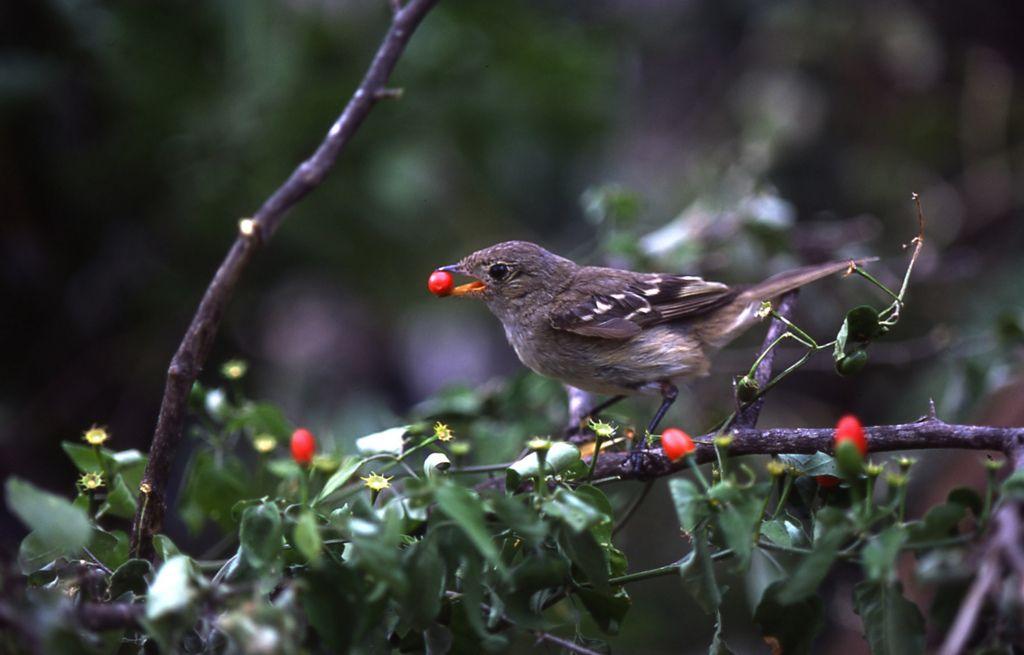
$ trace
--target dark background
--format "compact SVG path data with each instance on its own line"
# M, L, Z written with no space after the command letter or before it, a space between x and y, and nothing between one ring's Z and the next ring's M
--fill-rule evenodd
M883 257L871 270L896 285L915 226L911 192L920 192L929 221L928 240L900 327L872 350L869 368L857 379L838 378L824 355L770 396L762 425L827 425L848 410L870 423L913 420L932 397L946 420L1022 423L1020 365L1024 180L1023 5L1016 2L679 1L495 2L445 0L418 31L392 80L406 95L376 107L324 184L297 208L247 272L229 309L204 381L217 385L216 365L232 356L249 360L248 394L283 405L288 416L335 445L398 422L414 405L450 383L476 384L523 373L492 317L474 303L430 298L423 285L432 268L506 237L534 240L574 258L748 282L796 264L871 253ZM384 0L221 1L152 3L39 0L0 4L0 283L3 289L0 466L53 490L73 492L73 471L57 446L95 423L110 427L115 448L148 446L167 363L238 225L320 141L364 71L389 19ZM672 577L632 588L636 605L618 642L632 652L679 652L681 643L702 650L712 627ZM762 332L718 356L716 374L687 388L668 421L698 433L728 405L730 377L748 367ZM635 568L673 561L683 548L663 484L621 541ZM850 306L885 300L862 280L835 278L802 294L797 322L828 340ZM913 495L924 506L951 485L982 478L975 454L927 457ZM828 645L841 653L863 648L842 573L834 579ZM738 580L725 618L741 634L730 642L743 653L757 648ZM11 554L23 529L4 512L2 550ZM654 403L634 400L623 415L644 422Z

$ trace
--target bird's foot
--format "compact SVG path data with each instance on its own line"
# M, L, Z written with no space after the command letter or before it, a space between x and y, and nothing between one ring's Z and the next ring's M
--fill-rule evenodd
M629 453L624 464L624 469L629 472L638 479L649 479L655 477L659 468L657 454L653 451L642 448L634 448Z

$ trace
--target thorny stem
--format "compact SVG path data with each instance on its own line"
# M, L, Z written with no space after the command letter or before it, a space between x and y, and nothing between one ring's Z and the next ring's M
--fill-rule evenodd
M158 419L143 480L151 491L149 502L141 505L133 522L131 551L140 556L153 559L152 537L163 528L164 501L174 456L182 437L189 393L209 355L223 314L244 269L258 248L270 239L290 209L322 182L356 131L376 104L386 93L388 79L416 28L438 0L411 0L395 10L390 26L360 85L313 155L299 165L282 185L272 193L252 217L239 222L239 234L206 290L191 322L170 364Z

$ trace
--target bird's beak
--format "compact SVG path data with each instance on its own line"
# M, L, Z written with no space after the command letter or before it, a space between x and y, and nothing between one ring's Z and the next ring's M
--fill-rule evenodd
M474 295L483 292L486 286L483 282L476 280L472 282L460 285L452 289L449 295L454 296ZM471 276L464 270L460 264L454 264L440 267L436 270L444 271L461 275Z

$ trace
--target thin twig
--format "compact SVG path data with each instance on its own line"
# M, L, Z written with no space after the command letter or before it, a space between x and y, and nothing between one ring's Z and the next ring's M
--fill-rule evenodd
M567 639L546 632L538 631L532 631L537 638L538 643L547 641L560 647L568 651L582 655L601 655L597 651L587 648Z
M321 183L355 132L380 98L395 95L388 90L387 81L414 31L437 0L411 0L407 4L393 3L394 13L391 25L358 88L313 155L299 165L288 178L263 204L253 216L242 220L239 225L239 234L209 285L168 369L166 385L142 483L146 500L136 515L132 532L132 552L139 556L153 558L152 537L162 529L165 497L172 459L182 438L188 395L209 355L219 324L241 274L259 246L271 238L290 209Z
M770 382L776 349L773 346L787 329L785 323L778 318L773 317L770 323L761 348L763 355L756 369L754 378L757 383L758 388L763 388ZM753 428L756 424L765 401L763 395L739 411L731 425L736 428ZM782 296L776 309L777 315L787 318L791 316L795 307L798 292L794 290Z
M963 652L971 635L985 600L993 587L999 581L999 567L995 557L986 557L982 563L977 576L968 591L938 655L958 655Z

